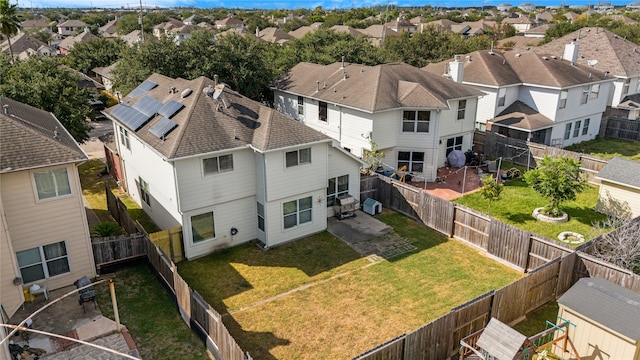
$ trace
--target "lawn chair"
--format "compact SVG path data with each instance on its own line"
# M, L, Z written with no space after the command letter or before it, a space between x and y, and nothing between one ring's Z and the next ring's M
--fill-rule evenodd
M487 164L487 169L488 173L494 175L494 179L495 177L496 179L498 170L497 161L495 160L491 161L489 161L485 164Z
M86 288L79 291L79 304L83 306L83 310L86 314L86 310L84 306L85 302L93 301L94 305L94 309L97 309L97 305L95 300L96 292L92 285ZM91 284L90 280L87 276L83 276L83 277L75 281L74 284L77 288L81 288Z

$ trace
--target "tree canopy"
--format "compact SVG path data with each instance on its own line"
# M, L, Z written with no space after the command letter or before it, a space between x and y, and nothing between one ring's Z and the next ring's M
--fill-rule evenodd
M68 64L73 68L84 73L89 73L87 72L96 67L102 67L111 65L119 59L123 50L125 49L126 45L122 40L115 38L92 38L91 40L76 43L66 59Z
M10 52L11 59L13 59L13 52L11 44L11 36L17 34L20 27L21 18L18 15L18 9L17 5L13 4L14 5L9 4L9 0L0 0L0 32L7 38Z

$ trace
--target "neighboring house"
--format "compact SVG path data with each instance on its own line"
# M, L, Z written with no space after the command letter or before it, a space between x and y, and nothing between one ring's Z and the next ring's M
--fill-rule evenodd
M256 37L264 41L274 43L283 44L295 38L293 36L275 27L269 27L262 30L256 27Z
M326 230L328 217L333 214L331 206L337 195L350 194L359 202L360 161L340 148L332 139L289 118L278 112L204 77L191 80L169 78L158 74L153 74L124 98L124 102L103 112L113 120L124 181L130 195L163 230L182 225L185 255L189 260L217 250L257 239L266 248Z
M578 20L579 16L577 13L570 11L564 14L564 15L572 24Z
M564 146L595 138L598 133L602 115L606 108L607 96L613 79L598 71L586 66L580 65L555 57L542 56L532 53L522 53L511 51L503 53L483 50L467 54L464 69L463 82L485 93L479 100L476 122L477 129L496 132L516 138L548 145ZM429 65L423 69L435 74L446 73L447 62L441 62Z
M500 12L505 12L510 10L513 6L511 4L507 3L502 3L497 6L497 10Z
M353 28L349 26L339 25L334 25L329 29L337 32L349 34L355 38L366 36L360 30Z
M244 21L236 18L231 17L227 17L227 18L221 20L217 20L215 21L215 25L216 29L226 29L226 30L235 28L236 29L244 29L245 25Z
M611 214L613 210L621 210L619 209L609 209L614 204L619 204L625 209L630 211L633 218L640 216L640 162L618 157L613 157L602 169L595 177L601 181L599 191L598 210L604 213Z
M84 42L97 37L91 33L87 28L85 31L78 35L74 36L69 36L65 38L60 42L59 46L59 51L61 55L68 55L69 53L77 43Z
M538 23L551 23L553 19L554 15L554 14L548 11L543 11L545 12L537 13L535 17L535 18Z
M524 32L524 37L530 38L532 37L541 39L545 37L546 31L556 26L554 25L556 24L545 24L543 25L534 27Z
M518 4L518 8L524 11L528 11L530 12L535 11L535 5L532 3L526 2L528 3L523 3L519 5Z
M408 32L412 34L416 32L417 30L417 26L409 21L406 20L401 18L399 18L395 21L393 21L385 24L387 27L399 33L406 32Z
M340 142L343 147L361 158L365 150L371 150L371 142L376 142L379 150L384 152L383 162L389 167L396 169L406 165L409 172L431 181L435 179L437 168L445 164L447 154L454 149L466 150L471 148L477 100L482 92L447 79L427 73L415 67L400 63L373 66L339 63L324 66L308 63L299 63L273 85L276 108L312 128L327 134Z
M608 30L596 27L586 27L545 44L531 50L535 52L547 55L564 56L566 45L572 43L577 45L577 55L574 61L578 64L589 66L598 71L607 73L615 79L612 91L606 94L609 98L608 104L615 108L628 95L640 93L640 46L615 34Z
M167 30L166 35L172 38L176 44L180 45L181 42L191 37L191 32L199 28L195 25L184 25L180 27L175 27Z
M514 27L515 31L519 33L523 33L529 30L536 25L535 21L526 16L518 16L520 17L511 18L509 17L502 20L502 25L509 24Z
M197 25L194 23L196 16L196 14L194 14L190 16L183 20L183 23L187 25Z
M62 36L69 36L74 34L78 31L87 28L88 26L87 24L79 20L67 20L57 25L58 30L58 34Z
M15 57L22 59L35 55L52 56L57 54L57 51L38 39L24 33L21 33L11 39L11 48ZM9 45L8 41L5 41L0 44L0 51L9 55Z
M582 278L560 297L557 301L559 306L558 318L571 322L573 326L567 327L568 335L581 359L617 359L640 360L640 294L604 279L596 278ZM554 346L554 354L562 358L564 355L561 346Z
M164 35L168 35L170 30L183 27L185 24L181 21L174 18L170 18L165 22L155 25L152 31L153 35L154 36L159 39Z
M104 87L105 90L112 92L113 88L113 76L112 72L117 64L117 62L113 64L106 67L96 67L91 70L99 77L100 81Z
M20 31L37 32L45 29L50 30L49 23L43 19L37 19L35 20L26 20L22 22L21 21Z
M315 31L319 29L319 27L307 26L303 26L299 28L295 30L293 30L287 33L297 39L301 39L305 35L308 33Z
M360 32L366 36L371 43L375 46L380 46L385 39L389 37L394 37L399 35L397 32L389 28L388 28L381 24L375 24L363 29L359 29Z
M9 316L13 315L25 301L22 289L36 283L51 290L70 285L79 278L85 275L92 277L96 275L86 215L77 165L88 160L87 156L53 114L4 97L0 97L0 302Z
M116 19L109 21L104 25L98 28L98 33L103 37L117 37L117 33L116 26L118 20L116 17Z
M135 44L141 41L142 41L144 35L141 30L134 30L130 32L130 33L123 36L120 36L120 40L121 39L131 47Z

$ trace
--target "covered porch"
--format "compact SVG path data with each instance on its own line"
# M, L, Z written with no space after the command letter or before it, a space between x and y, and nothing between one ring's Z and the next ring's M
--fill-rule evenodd
M546 145L551 145L551 132L555 122L532 108L517 100L495 118L487 121L487 131L498 133L505 136Z

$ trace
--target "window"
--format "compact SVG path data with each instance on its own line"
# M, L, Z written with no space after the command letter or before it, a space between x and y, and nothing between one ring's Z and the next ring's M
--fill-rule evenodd
M623 84L622 95L628 94L629 93L630 79L626 78Z
M286 160L286 167L291 167L311 163L311 148L306 148L297 150L294 151L286 152L285 156Z
M233 154L228 154L230 155L225 155L203 159L204 174L207 175L224 172L231 171L233 170Z
M565 127L565 131L564 138L566 140L570 138L571 132L571 123L567 123Z
M129 151L130 149L130 144L129 135L128 131L124 128L120 126L119 129L120 137L120 141L121 145L125 146Z
M283 212L284 228L287 229L312 221L312 197L307 197L297 200L295 200L283 203Z
M429 132L429 127L430 111L403 111L402 132Z
M418 173L423 173L424 157L424 152L407 152L399 151L398 154L398 168L405 166L407 167L407 171Z
M446 155L448 155L451 151L456 150L462 150L463 135L458 137L452 138L447 139L446 148Z
M589 130L589 128L590 118L588 118L584 120L583 128L582 131L582 135L587 135Z
M265 221L264 216L265 218L264 211L264 205L258 202L257 205L257 212L258 224L258 228L263 231L265 231Z
M33 173L38 197L39 200L47 199L71 194L71 190L66 168L59 168L43 171L38 171Z
M579 120L577 121L576 122L574 128L573 136L574 138L579 136L580 135L580 131L581 121Z
M465 118L466 106L466 100L460 100L458 104L457 120L460 120Z
M590 97L592 99L598 98L599 94L599 92L600 84L592 84L591 88L591 92Z
M298 96L297 99L297 109L298 115L303 115L304 113L304 99L302 96Z
M320 101L319 104L319 120L322 121L327 122L327 103L322 101Z
M18 264L24 283L32 282L48 278L54 276L70 272L70 268L66 248L65 241L50 244L22 251L16 253Z
M559 109L564 109L566 106L568 95L568 90L562 90L560 93L559 105Z
M141 199L146 205L151 206L150 202L149 185L145 180L140 177L139 176L139 181L140 193Z
M582 91L581 104L585 104L588 102L590 90L590 86L586 85L588 86L583 86Z
M498 107L503 106L505 105L506 97L506 89L504 88L500 88L498 92Z
M327 196L327 207L333 206L335 202L336 197L348 194L349 186L349 176L347 175L337 177L328 179Z
M215 229L214 216L213 212L207 212L202 214L191 216L191 223L192 235L193 243L198 243L206 240L215 238Z

